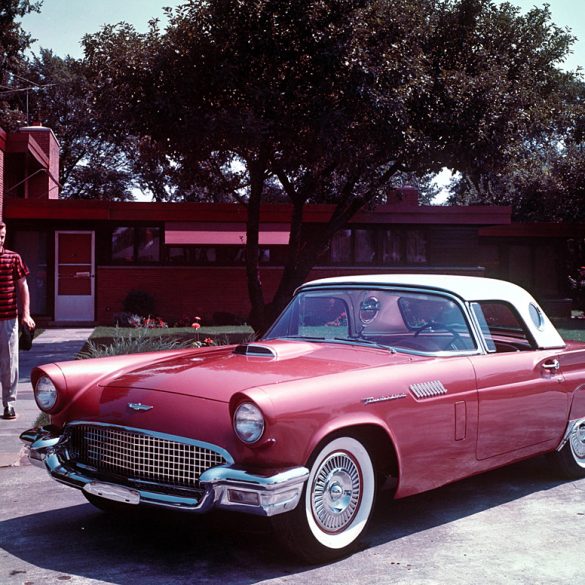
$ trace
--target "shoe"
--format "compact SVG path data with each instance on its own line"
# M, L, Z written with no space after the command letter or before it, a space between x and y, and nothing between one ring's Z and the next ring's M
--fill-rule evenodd
M10 420L15 419L16 417L15 409L10 406L8 406L4 408L3 419Z

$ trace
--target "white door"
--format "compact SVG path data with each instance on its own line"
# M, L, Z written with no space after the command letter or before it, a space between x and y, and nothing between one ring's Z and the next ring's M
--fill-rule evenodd
M94 321L95 315L95 284L94 231L56 231L55 236L55 321Z

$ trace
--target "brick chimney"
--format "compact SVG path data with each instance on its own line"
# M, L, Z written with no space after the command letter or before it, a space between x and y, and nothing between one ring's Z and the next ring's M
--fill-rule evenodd
M31 176L28 182L25 198L37 198L58 199L59 195L59 144L53 132L50 128L44 127L39 121L29 126L20 128L15 134L15 137L28 137L29 149L30 153L38 147L45 157L45 164L40 166L47 168L40 172L34 172L33 168L27 167L27 176Z

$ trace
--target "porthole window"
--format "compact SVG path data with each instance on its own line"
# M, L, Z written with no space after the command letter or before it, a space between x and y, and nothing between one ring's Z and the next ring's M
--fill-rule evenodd
M538 330L542 331L544 328L544 317L542 312L539 307L533 304L529 304L529 313L532 321Z
M377 298L372 296L364 300L360 305L360 311L359 316L362 323L367 324L371 323L375 319L378 314L380 308L380 304Z

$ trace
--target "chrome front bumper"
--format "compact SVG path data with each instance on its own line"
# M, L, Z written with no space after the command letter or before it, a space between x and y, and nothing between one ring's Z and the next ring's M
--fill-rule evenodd
M293 510L300 500L304 484L310 472L304 467L295 467L264 474L256 473L231 465L213 467L203 472L198 480L202 491L191 495L178 495L165 492L165 486L153 485L138 488L102 481L81 470L73 468L60 458L58 445L61 438L61 431L57 427L48 426L26 431L19 436L24 443L30 463L46 470L57 481L99 497L129 504L141 504L203 513L215 508L225 509L264 516L271 516Z

